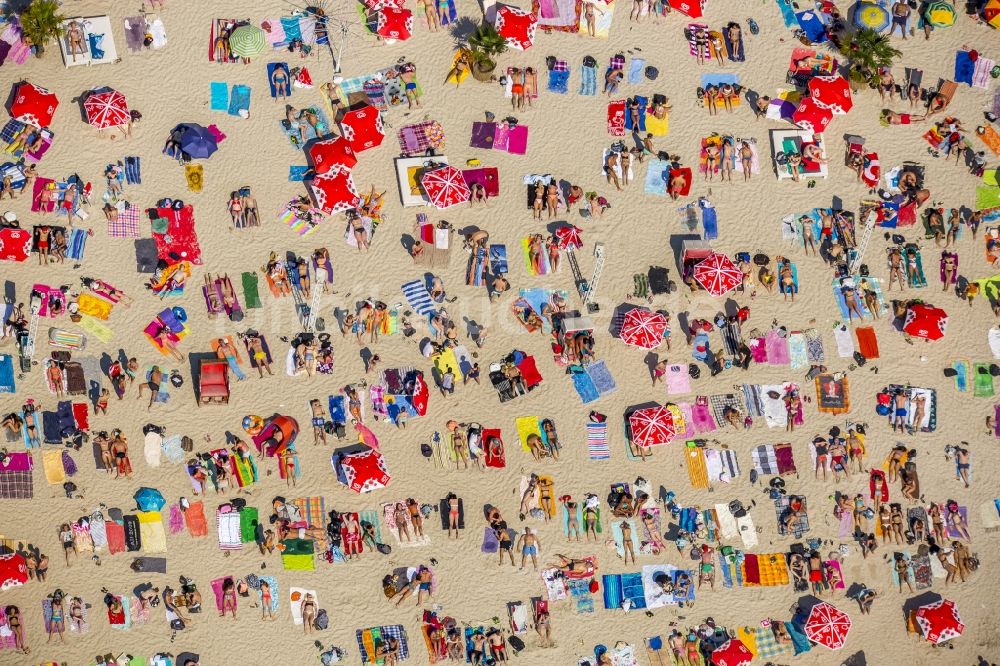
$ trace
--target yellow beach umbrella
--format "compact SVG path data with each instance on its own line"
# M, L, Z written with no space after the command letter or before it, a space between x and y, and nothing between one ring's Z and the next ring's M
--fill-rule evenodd
M954 24L956 19L956 11L953 5L943 0L937 0L928 5L925 11L924 16L925 20L931 25L935 27L948 27Z

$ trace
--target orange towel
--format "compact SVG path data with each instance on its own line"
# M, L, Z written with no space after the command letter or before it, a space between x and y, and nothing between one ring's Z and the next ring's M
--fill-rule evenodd
M879 352L876 334L873 327L857 327L856 332L860 353L867 359L875 359L879 358Z
M707 472L707 468L703 450L696 447L690 447L685 449L685 455L689 477L692 487L696 489L706 489L710 486Z
M1000 156L1000 134L989 123L984 126L985 131L982 135L977 134L980 140L996 155Z

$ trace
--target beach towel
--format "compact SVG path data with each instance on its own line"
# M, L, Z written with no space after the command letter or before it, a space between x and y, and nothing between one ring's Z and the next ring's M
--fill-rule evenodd
M692 442L689 442L685 449L685 458L687 465L687 470L691 486L696 489L708 489L710 485L704 452Z
M224 506L220 507L216 514L217 522L217 531L220 549L225 550L238 550L242 548L240 521L239 512L228 510L229 506Z
M702 449L704 454L708 479L709 483L718 482L728 483L740 475L740 471L737 458L736 452L729 449L723 449L719 450L708 448Z
M0 465L0 499L31 499L33 495L33 479L32 475L33 465L33 460L27 452L14 452L9 454Z
M807 344L805 336L802 332L793 332L788 337L789 347L790 363L792 369L799 369L808 367L809 363L807 349Z
M133 552L139 551L142 547L141 536L141 527L137 515L124 515L123 522L125 538L126 551Z
M166 533L162 520L162 516L159 511L141 512L136 513L139 525L140 533L140 538L144 552L149 554L166 552Z
M436 310L424 283L421 279L402 284L401 288L405 298L410 305L418 314L428 317L432 316Z
M229 97L228 84L225 82L210 82L210 110L215 111L226 111L229 107Z
M626 100L617 100L608 103L607 110L607 130L609 135L619 137L625 136L626 130Z
M585 96L597 96L597 67L591 66L583 65L581 69L581 82L578 94Z
M49 450L43 452L43 468L46 480L51 485L61 485L66 479L66 473L63 462L61 451L57 450Z
M646 61L644 58L634 57L630 60L628 73L627 77L628 83L634 85L642 83L644 78L644 71L646 67ZM645 108L645 103L641 105Z
M670 169L670 163L662 160L650 158L647 161L647 169L644 184L644 192L647 194L653 194L659 196L667 196L667 185ZM647 115L647 122L649 118Z
M834 336L838 351L839 358L852 358L855 350L853 338L851 331L847 326L843 324L834 328Z
M757 626L755 629L755 643L757 651L757 658L763 660L772 659L783 655L788 656L792 651L791 646L784 644L779 644L770 626Z
M289 587L289 597L290 609L294 624L301 627L303 620L301 607L306 595L308 594L312 595L313 600L316 601L318 608L318 597L316 591L298 587Z
M568 63L563 60L557 60L552 69L549 70L548 84L547 89L552 92L562 94L568 94L568 85L570 74Z
M233 85L227 110L230 116L239 116L245 118L249 118L249 114L251 95L251 87L239 84Z
M859 327L855 329L858 340L858 346L861 353L866 359L875 359L879 358L879 352L877 339L875 331L873 327Z
M974 377L973 390L974 397L990 397L994 395L994 391L993 378L990 372L990 363L974 363L972 368Z

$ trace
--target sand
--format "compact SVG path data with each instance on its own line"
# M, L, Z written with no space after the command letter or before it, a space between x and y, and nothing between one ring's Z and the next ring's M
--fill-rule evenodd
M141 456L142 426L151 422L194 439L197 451L215 447L227 430L238 433L243 415L282 412L308 424L307 399L325 397L364 375L358 345L335 334L336 370L332 376L255 378L234 386L229 406L196 408L190 381L148 412L134 389L91 422L93 429L122 428L133 444L134 479L113 481L94 468L87 450L75 455L84 499L67 500L37 472L34 501L4 501L3 534L40 545L53 558L48 580L3 593L2 601L23 609L31 658L5 654L8 664L52 660L80 664L99 652L196 651L205 663L309 663L317 659L313 639L346 647L357 664L356 628L403 623L416 664L428 658L419 633L420 610L409 601L398 609L381 596L380 580L395 567L438 561L436 603L459 622L506 621L505 603L543 593L537 573L503 567L480 551L481 506L489 501L516 519L518 481L523 473L550 473L557 493L607 495L609 483L643 477L674 492L686 506L757 499L751 515L760 530L758 552L785 551L792 540L777 535L772 503L748 482L752 446L792 440L801 472L787 487L809 497L813 536L839 543L830 494L867 490L864 480L822 483L808 473L807 441L850 418L871 424L868 464L877 464L897 440L873 410L875 393L888 382L906 382L938 389L938 430L902 438L917 451L922 490L929 502L955 499L970 507L971 530L984 569L960 586L934 581L933 591L956 601L968 630L943 656L905 630L901 608L908 596L893 589L885 546L865 561L853 545L842 566L847 583L862 582L882 592L869 618L841 590L827 597L855 619L847 646L835 654L819 646L795 663L832 665L861 650L871 663L971 663L977 654L997 658L1000 642L988 600L996 593L994 535L983 532L978 507L991 499L990 480L997 471L982 424L993 403L958 393L940 371L958 357L987 362L990 310L981 298L971 307L939 289L933 244L923 255L931 286L914 294L947 309L951 316L945 341L909 346L884 318L875 322L882 359L850 374L852 406L847 416L819 415L801 370L766 365L697 380L692 387L698 396L723 392L742 382L803 382L806 424L789 435L758 423L748 432L722 431L712 434L738 453L744 476L712 493L690 489L678 441L643 462L627 461L621 423L626 406L668 399L661 384L651 391L645 353L610 337L611 315L632 289L632 275L657 264L677 270L669 239L682 232L677 207L708 195L719 211L718 250L789 254L797 262L801 291L793 304L776 294L734 295L752 308L748 328L768 328L773 318L793 330L814 327L822 331L830 370L848 371L848 360L836 358L832 328L839 319L823 262L781 241L780 218L839 200L851 210L866 191L842 165L840 134L862 134L879 154L884 171L909 159L925 164L932 200L945 206L972 205L976 182L961 166L928 156L920 125L882 129L876 121L881 104L874 90L858 94L851 114L836 117L827 134L831 176L814 187L775 179L769 167L768 130L788 125L754 118L746 107L711 118L695 101L701 73L721 71L715 63L698 68L680 32L687 21L680 16L629 23L629 3L620 1L609 41L539 31L534 49L504 54L501 65L538 67L544 89L544 56L565 58L574 70L566 97L543 91L534 109L515 115L531 129L527 156L488 153L467 147L470 124L489 109L502 118L510 110L499 86L468 80L458 89L442 84L453 53L447 31L430 34L419 19L410 42L380 45L354 27L344 57L344 74L356 75L407 58L416 62L424 93L422 109L385 116L391 133L381 147L362 154L353 175L359 188L385 188L389 221L379 229L370 252L361 253L342 242L342 216L303 240L273 221L281 205L304 188L286 180L288 166L305 162L277 129L282 107L267 95L264 63L280 59L307 65L317 85L333 76L329 53L304 61L269 51L248 66L209 64L206 50L211 17L249 14L254 22L292 9L286 2L170 3L161 13L170 41L161 52L127 53L121 29L126 7L111 10L120 64L64 69L54 48L42 59L3 69L7 82L22 77L53 89L62 102L52 127L58 139L39 169L42 176L61 178L77 171L100 191L104 165L128 155L143 156L143 184L125 191L142 208L165 196L193 203L205 265L194 270L195 285L205 273L256 271L271 250L307 254L320 245L331 249L337 294L324 298L322 316L367 296L400 302L399 284L422 275L400 243L420 211L457 227L479 225L508 246L512 287L574 289L567 263L554 276L528 277L516 248L519 239L542 228L524 207L522 178L527 173L551 173L605 195L613 206L601 219L565 218L583 228L582 271L590 275L594 243L604 243L608 261L598 290L597 351L617 380L618 390L589 407L581 404L541 335L527 335L509 313L511 294L491 306L483 289L462 285L467 255L456 247L449 265L436 270L456 302L447 307L456 320L486 324L491 334L478 360L485 365L516 348L535 355L545 382L530 395L502 405L488 384L459 386L453 396L431 395L429 413L401 430L374 422L393 476L390 487L361 497L335 482L327 448L313 446L307 431L299 439L304 475L294 491L278 479L273 460L247 500L266 514L271 496L324 495L328 510L377 510L380 502L409 497L434 504L450 490L464 497L467 527L458 541L447 541L435 514L428 521L431 544L305 572L283 571L277 555L261 558L251 546L224 558L215 541L212 511L225 497L208 496L209 537L167 536L168 575L135 575L126 555L104 556L102 567L80 557L68 570L61 561L56 526L105 505L129 509L137 487L155 485L172 501L192 491L181 466L148 467ZM615 51L637 48L661 72L658 81L623 87L624 94L668 94L673 105L669 133L655 144L694 165L699 139L714 131L754 137L761 146L762 172L747 183L704 183L698 178L690 196L679 203L642 193L643 165L625 192L615 192L600 176L601 151L613 141L605 132L605 98L576 96L581 58L592 54L602 68ZM108 238L97 206L87 225L94 229L83 266L4 265L4 278L14 281L21 301L34 281L74 285L81 273L101 277L138 298L132 309L116 308L108 323L116 335L108 346L92 340L88 355L123 349L144 367L163 360L141 336L141 328L166 304L186 307L192 333L181 345L183 353L208 351L211 338L253 326L267 335L276 358L285 356L281 337L297 333L291 299L274 300L262 286L263 307L238 324L206 319L199 288L161 303L145 291L133 265L131 242ZM574 663L600 643L627 641L641 650L644 638L711 617L724 626L756 625L767 616L785 619L798 596L791 587L700 592L694 608L657 610L653 617L599 609L579 617L565 604L553 604L554 649L540 649L530 634L521 664ZM499 168L501 197L482 208L402 209L391 162L397 151L395 128L428 117L442 122L452 165L473 158ZM286 597L274 623L263 623L242 600L239 621L215 617L208 591L212 579L252 573L275 575L285 594L290 586L317 589L331 628L313 636L292 625ZM194 578L207 597L207 610L173 640L159 608L147 626L114 633L103 616L101 587L123 594L146 579L161 587L183 574ZM764 94L781 88L793 40L773 3L709 1L705 21L713 26L754 16L761 35L746 34L747 62L721 67ZM508 468L483 472L435 469L418 447L453 418L501 428L508 446ZM923 67L927 85L952 75L953 53L962 45L986 49L996 36L960 16L957 26L896 44L904 54L895 72L902 81L904 66ZM159 152L170 126L184 122L217 123L229 138L204 166L206 186L201 193L186 192L182 170ZM111 141L81 122L71 99L102 84L120 89L144 116L131 138ZM38 600L56 588L82 594L92 605L90 634L46 646ZM526 414L553 417L565 446L560 462L535 463L516 446L515 418ZM540 536L543 562L555 553L597 555L603 573L631 572L606 545L566 544L559 522L528 521ZM676 319L683 313L712 318L725 302L681 292L652 302L674 314L675 339L670 361L690 362ZM253 88L250 120L209 112L209 81L247 84ZM250 184L265 222L259 229L233 230L225 206L230 191ZM586 452L585 425L591 407L608 415L612 459L593 463ZM384 367L411 365L430 370L413 343L396 336L375 345ZM962 85L950 110L972 128L980 121L989 93ZM974 452L974 485L962 489L942 448L965 439ZM961 274L974 279L992 274L967 229L959 242ZM48 409L55 405L38 369L21 381L4 412L32 396ZM876 230L866 259L875 276L885 278L882 231ZM26 226L38 222L25 197L8 204ZM671 545L663 557L639 557L639 564L685 562ZM77 2L65 10L86 15L103 12L104 3ZM294 92L296 107L321 101L315 89ZM478 14L475 3L461 2L462 16ZM903 232L919 241L919 226Z

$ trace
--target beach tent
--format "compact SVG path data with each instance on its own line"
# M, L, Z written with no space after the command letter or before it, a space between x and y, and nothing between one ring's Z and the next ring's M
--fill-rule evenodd
M99 92L95 91L88 95L84 102L84 108L88 123L99 129L128 125L131 119L126 97L120 92L110 89Z
M1000 0L989 0L983 9L983 16L988 24L995 28L1000 28Z
M822 602L813 606L804 627L806 637L813 642L834 650L843 648L852 625L850 616L828 603Z
M55 111L59 103L55 94L46 89L26 81L17 85L15 93L9 109L11 116L17 120L40 128L47 127L51 124Z
M425 172L421 178L421 184L432 205L440 209L445 209L463 203L468 202L471 196L471 192L461 171L455 167L447 165Z
M258 451L266 457L276 457L280 455L289 447L294 447L294 443L300 429L296 420L288 416L277 414L267 420L264 426L251 437ZM277 432L280 432L280 441L277 441Z
M815 76L809 80L808 86L811 96L817 105L830 111L836 115L845 115L850 111L853 105L853 101L849 84L845 78L839 75L831 76Z
M948 315L944 310L929 305L917 303L907 309L902 329L906 333L912 336L929 340L937 340L944 337L948 319Z
M383 6L378 10L376 18L376 34L388 40L396 40L403 41L409 39L412 33L413 23L413 15L409 9L390 6Z
M343 137L335 137L335 138L314 142L307 148L307 153L317 174L324 174L332 168L337 167L348 170L352 169L357 163L357 158L348 140Z
M644 308L636 308L627 312L621 327L620 334L622 341L629 345L635 346L646 349L654 349L663 343L663 334L667 325L667 321L663 314Z
M694 266L693 275L695 280L714 296L721 296L738 287L743 282L743 274L736 266L728 256L718 253L714 253Z
M703 4L702 0L669 0L669 4L671 8L676 10L692 19L700 18L703 14Z
M676 436L676 428L673 418L673 412L662 406L638 409L630 414L629 421L632 442L637 446L646 447L667 444Z
M818 134L825 131L832 119L833 114L832 110L821 105L814 96L806 96L800 102L792 116L792 122L804 129Z
M730 639L711 653L711 662L717 666L747 666L753 660L754 655L746 645L739 639Z
M316 176L309 184L318 208L327 213L337 213L352 209L356 206L359 199L350 171L344 168L335 167L326 173Z
M148 487L141 487L133 496L140 511L159 511L166 505L166 501L160 491L154 488Z
M341 132L344 138L348 140L353 151L357 153L380 145L384 137L383 124L380 112L376 107L368 104L362 104L351 109L345 113L340 121Z
M853 21L855 26L861 28L868 29L880 32L888 28L891 23L891 18L888 10L880 5L873 2L861 2L855 8Z
M556 229L555 234L559 248L565 250L571 250L578 249L583 247L582 232L576 225L567 224Z
M387 487L391 478L382 455L373 449L368 449L362 452L348 455L343 458L340 463L349 487L357 493L366 493L378 489Z
M495 26L497 31L506 41L511 48L523 51L532 46L537 24L537 18L534 14L512 7L504 5L499 7L496 12Z
M924 638L935 644L939 644L948 640L961 636L965 628L958 613L956 605L952 600L942 600L918 608L915 614L915 618Z
M238 57L244 58L248 58L256 56L263 52L267 44L266 33L259 27L247 24L238 27L233 30L228 39L231 54Z

